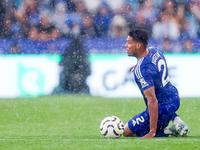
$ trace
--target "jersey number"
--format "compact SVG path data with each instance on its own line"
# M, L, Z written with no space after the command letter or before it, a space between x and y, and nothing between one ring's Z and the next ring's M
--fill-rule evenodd
M137 122L138 126L139 124L144 122L145 121L142 115L139 119L139 117L137 118L135 119L137 120L132 120L133 126L135 126Z
M158 62L158 68L160 73L161 69L161 66L164 66L164 69L162 75L162 80L163 88L169 81L169 76L168 76L166 77L166 66L165 61L162 59L161 58ZM166 78L165 80L165 76Z

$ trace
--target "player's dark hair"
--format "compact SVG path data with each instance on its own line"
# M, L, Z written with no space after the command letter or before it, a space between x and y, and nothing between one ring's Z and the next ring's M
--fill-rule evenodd
M147 31L139 29L135 29L137 30L133 30L128 33L128 35L132 37L132 39L138 42L142 42L145 47L146 48L148 44L149 38Z

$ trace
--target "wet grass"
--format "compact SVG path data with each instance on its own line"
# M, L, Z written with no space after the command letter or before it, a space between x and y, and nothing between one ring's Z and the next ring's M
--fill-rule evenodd
M57 150L69 150L83 149L88 150L117 149L129 150L130 149L170 149L168 150L177 149L200 149L200 129L199 125L200 121L200 98L181 98L181 106L178 112L179 116L190 126L190 132L186 138L176 138L172 137L164 138L142 139L138 138L126 138L122 137L118 139L105 139L100 133L99 128L101 120L108 116L113 115L118 116L125 124L130 118L146 109L143 100L139 98L134 99L128 98L130 99L122 98L116 99L87 96L87 95L62 95L58 96L51 96L32 98L2 99L0 99L0 149L11 150Z

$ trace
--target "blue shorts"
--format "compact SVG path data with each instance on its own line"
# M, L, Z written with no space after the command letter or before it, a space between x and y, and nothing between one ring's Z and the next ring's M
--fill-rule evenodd
M169 135L165 134L164 133L164 128L166 128L171 120L172 120L177 116L176 112L178 109L180 105L180 100L177 100L176 102L166 105L158 105L158 118L157 129L155 137L166 137ZM150 121L148 108L145 108L147 109L143 112L135 116L130 120L129 119L128 126L129 128L134 134L135 132L137 137L141 137L149 133L150 127Z

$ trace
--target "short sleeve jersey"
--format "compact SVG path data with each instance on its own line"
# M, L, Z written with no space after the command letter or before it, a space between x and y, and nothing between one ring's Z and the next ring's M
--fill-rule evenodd
M169 97L178 91L176 89L170 82L168 72L167 64L164 56L161 51L156 48L150 47L152 48L148 48L149 50L149 54L145 57L143 57L138 60L133 72L135 80L144 98L146 104L147 106L147 100L142 92L149 88L154 86L155 87L155 91L156 97L158 101L158 105L160 102L160 104L169 103L169 101L173 101L174 100Z

